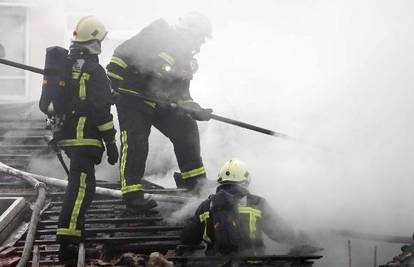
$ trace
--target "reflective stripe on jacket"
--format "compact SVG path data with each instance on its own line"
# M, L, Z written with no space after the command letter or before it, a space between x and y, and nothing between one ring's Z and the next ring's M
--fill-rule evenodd
M75 59L68 80L67 90L69 90L72 97L71 107L66 116L58 141L58 145L62 147L92 146L104 149L102 139L106 142L114 140L115 136L115 131L111 113L110 114L111 96L110 82L106 75L105 70L101 67L97 61L97 56L87 55L87 56Z
M239 212L238 221L239 228L242 236L242 244L240 244L240 250L250 249L252 253L257 253L261 252L263 248L262 229L262 211L261 206L262 202L262 198L249 194L240 200L238 211ZM210 212L211 204L211 200L215 195L211 195L208 200L204 201L200 206L196 213L198 217L199 222L202 226L202 230L203 234L202 238L210 247L214 247L214 227L212 218Z

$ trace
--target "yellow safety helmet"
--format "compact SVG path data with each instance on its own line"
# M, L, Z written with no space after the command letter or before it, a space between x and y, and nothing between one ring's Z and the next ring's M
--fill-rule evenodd
M205 38L211 38L212 36L212 26L210 20L204 15L200 13L196 12L191 12L186 14L179 18L178 27L184 29L188 31L194 36L201 36Z
M107 31L105 27L100 20L93 16L87 16L80 19L73 33L74 38L73 41L78 42L85 42L89 41L94 40L102 41L106 36L107 35Z
M238 159L231 159L224 164L219 173L218 177L218 182L221 183L225 183L229 182L234 183L241 183L247 185L251 182L251 177L249 173L247 164L242 161Z

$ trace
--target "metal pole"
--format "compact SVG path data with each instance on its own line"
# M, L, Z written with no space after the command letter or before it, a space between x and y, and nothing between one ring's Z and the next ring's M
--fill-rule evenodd
M27 181L34 181L38 182L39 181L46 184L62 188L66 188L68 183L67 181L60 179L39 175L18 170L0 162L0 173L8 174L16 177L21 178ZM144 197L150 197L156 201L164 202L181 203L188 203L189 198L181 196L170 195L151 193L152 194L144 193ZM121 198L122 194L120 190L116 190L102 187L96 187L96 194L99 194L117 198Z
M288 136L282 133L277 132L263 128L253 125L231 119L217 115L213 114L211 114L211 119L212 119L226 123L244 128L262 133L273 136L283 138L288 138Z
M39 262L40 256L39 245L34 245L33 250L32 263L31 267L39 267Z
M374 265L372 266L377 267L377 246L374 246Z
M210 118L214 120L220 121L226 123L237 126L247 129L255 131L269 135L282 138L287 138L289 137L285 134L277 132L267 129L256 126L239 121L238 121L221 116L213 114L210 114ZM165 106L167 106L173 109L177 109L185 113L189 113L189 111L181 107L175 103L171 103L151 97L136 93L130 93L122 91L120 94L124 94L139 98L143 100L149 101L152 102Z
M282 133L277 132L256 126L242 122L230 119L219 115L211 114L210 117L212 119L226 123L240 127L255 131L269 135L282 138L288 138L288 136ZM46 70L23 64L4 59L0 58L0 64L3 64L29 71L40 74L56 74L50 70ZM160 104L171 106L173 108L180 108L175 104L160 100L140 94L127 93L123 92L125 94L140 98L144 100L154 102ZM185 112L182 108L181 110Z
M77 267L84 267L85 265L85 247L83 242L81 242L79 246L79 249L77 263Z
M17 267L24 267L26 266L30 256L32 253L33 244L35 239L36 231L38 222L40 218L40 213L46 199L46 188L45 184L41 182L37 182L34 188L38 191L38 196L35 203L33 207L32 215L29 228L27 234L22 255Z
M348 240L348 253L349 263L349 267L352 267L352 263L351 250L351 240Z
M2 64L10 66L21 69L30 71L36 73L40 74L44 74L46 72L42 69L38 68L23 64L8 60L1 58L0 59L0 64Z

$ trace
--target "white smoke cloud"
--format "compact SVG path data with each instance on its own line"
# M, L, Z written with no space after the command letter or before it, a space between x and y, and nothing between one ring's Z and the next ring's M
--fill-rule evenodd
M203 12L211 18L214 27L213 38L203 47L198 57L200 67L192 84L192 96L203 106L212 107L217 114L285 133L301 141L286 141L213 121L200 123L202 154L210 179L215 179L219 168L228 158L239 157L251 166L254 177L251 187L252 191L265 197L283 217L299 228L316 231L342 228L386 234L411 235L414 218L411 213L414 140L411 120L413 113L413 85L414 39L411 34L414 24L412 13L414 2L406 0L388 1L384 0L348 1L307 0L253 1L248 0L204 1L184 0L168 1L158 0L149 2L129 1L110 2L77 0L63 2L69 28L83 15L95 14L103 19L114 36L129 36L159 17L173 18L192 10ZM156 178L158 169L162 169L162 182L172 187L172 174L177 168L171 146L165 137L153 130L146 172ZM366 241L353 240L353 266L372 265L373 247L378 244L378 263L384 263L398 252L398 246ZM315 266L339 266L347 264L346 239L322 232L318 238L325 251L325 259ZM117 178L117 169L106 165L97 168L97 178L112 179ZM102 65L107 64L115 46L120 40L109 40L102 56ZM40 1L47 7L51 1Z

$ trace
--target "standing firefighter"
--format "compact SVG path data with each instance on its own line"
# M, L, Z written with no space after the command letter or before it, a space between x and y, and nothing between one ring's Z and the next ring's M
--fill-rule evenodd
M92 201L95 190L95 174L94 165L101 162L105 142L109 163L113 165L118 161L118 153L115 141L116 132L110 111L111 101L111 93L110 82L103 67L99 65L98 56L101 51L101 44L107 33L103 24L92 15L81 19L78 23L73 33L74 37L69 51L59 47L48 48L46 57L45 76L40 104L40 108L58 123L54 136L55 141L59 147L64 149L70 160L70 167L67 187L61 212L59 218L57 233L57 241L60 245L59 260L73 259L76 255L80 241L84 238L84 221L85 213Z
M123 197L128 209L139 211L150 209L156 207L156 202L151 199L144 199L141 182L145 169L146 160L148 153L148 140L152 124L173 142L176 158L181 172L174 175L178 187L183 187L191 190L196 188L201 180L206 178L206 174L200 154L200 146L198 126L195 120L208 120L212 109L203 109L191 98L189 90L190 82L197 68L197 62L194 57L199 51L201 46L207 38L211 37L211 23L205 16L198 13L189 13L181 18L176 26L172 26L162 19L157 20L137 34L117 47L110 63L107 67L108 75L112 82L112 86L119 94L117 109L121 132L121 150L120 175ZM137 95L144 95L184 107L192 113L191 117L184 114L180 114L164 106L137 98Z
M249 185L251 178L246 164L238 159L232 159L224 164L219 173L219 177L218 181L220 184L217 188L216 193L200 204L194 216L189 219L184 228L181 237L183 245L197 245L203 240L207 245L206 254L213 255L218 253L220 255L239 254L252 256L263 254L265 249L262 237L264 232L271 240L296 246L295 252L301 252L299 248L307 248L311 249L314 247L298 245L309 245L311 242L303 232L294 230L288 226L286 222L274 212L263 198L249 193L247 186Z

